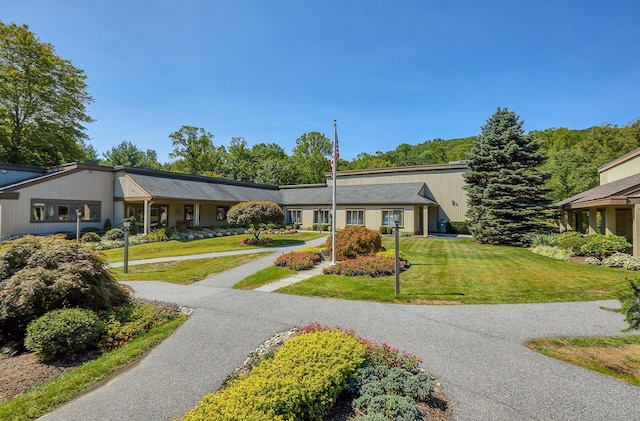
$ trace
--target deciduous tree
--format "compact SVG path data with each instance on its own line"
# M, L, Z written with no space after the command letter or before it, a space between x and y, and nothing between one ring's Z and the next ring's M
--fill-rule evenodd
M293 150L293 154L292 158L298 170L300 177L299 184L308 184L321 183L325 182L325 178L324 174L329 171L330 162L329 160L332 150L332 143L324 134L317 132L310 132L302 135L296 141L296 145Z
M86 106L93 100L87 91L86 77L83 71L73 66L71 62L56 55L54 48L51 44L40 41L29 29L28 25L5 24L0 21L0 161L9 163L45 166L57 165L73 161L81 161L85 156L84 143L87 138L84 125L92 121L87 112Z
M222 173L222 165L226 152L223 146L216 148L213 143L213 134L202 128L187 125L183 125L179 130L169 135L172 140L174 150L168 155L177 160L172 165L172 170L184 172L191 174L202 175L210 175Z
M237 224L245 226L251 226L253 229L253 233L256 239L259 239L261 225L270 223L281 224L284 218L284 213L281 207L275 203L266 201L250 201L239 203L230 208L227 214L227 221L232 224Z

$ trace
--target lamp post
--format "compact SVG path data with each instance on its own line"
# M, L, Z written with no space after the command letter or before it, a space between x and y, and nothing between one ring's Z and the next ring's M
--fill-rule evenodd
M394 213L395 233L395 294L398 295L400 294L400 273L399 244L399 232L400 214Z
M75 210L76 216L76 242L79 243L80 239L80 222L82 214L81 208L80 210L79 208Z
M123 271L125 274L128 273L128 241L130 226L130 220L129 218L125 218L123 219L124 241L124 258Z

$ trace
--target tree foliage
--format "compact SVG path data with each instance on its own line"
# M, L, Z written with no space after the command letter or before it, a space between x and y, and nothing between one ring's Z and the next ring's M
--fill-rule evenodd
M330 166L330 162L329 158L332 152L332 143L324 134L317 132L310 132L302 135L296 140L296 145L293 150L293 154L292 158L299 174L299 181L295 184L306 184L325 183L325 178L324 174L329 171Z
M236 224L244 226L251 226L253 229L253 233L256 239L259 239L261 225L265 225L270 223L277 224L281 224L284 219L284 213L281 207L275 203L266 201L251 201L239 203L231 207L227 213L227 221L232 224Z
M57 56L52 45L41 41L30 31L28 25L5 24L0 21L0 162L44 166L51 166L81 160L85 157L84 142L87 138L84 125L92 121L87 112L86 106L93 100L87 92L86 77L83 71L74 67L70 61Z
M525 136L520 119L514 112L499 108L483 127L480 135L474 143L467 160L469 171L463 175L467 183L468 202L467 219L473 238L482 243L515 245L520 246L527 243L525 234L541 228L544 208L547 203L542 186L547 178L546 174L539 171L546 158L540 150L541 143L532 136Z
M158 162L155 150L149 149L146 151L141 150L129 141L123 141L103 154L104 158L101 162L103 165L116 166L141 167L151 169L161 169L162 165Z
M224 147L216 148L213 143L213 134L202 128L198 128L194 126L183 125L179 130L169 135L172 140L173 150L169 156L177 160L171 166L171 170L198 175L216 175L222 173L222 164L224 157L225 151Z

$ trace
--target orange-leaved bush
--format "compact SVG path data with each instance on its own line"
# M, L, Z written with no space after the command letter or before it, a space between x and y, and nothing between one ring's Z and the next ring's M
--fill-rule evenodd
M341 230L336 233L336 259L341 260L350 258L354 258L359 255L375 255L377 252L386 250L381 243L381 236L379 232L362 227L350 227L345 229ZM331 252L332 248L332 237L329 235L326 245L327 249Z

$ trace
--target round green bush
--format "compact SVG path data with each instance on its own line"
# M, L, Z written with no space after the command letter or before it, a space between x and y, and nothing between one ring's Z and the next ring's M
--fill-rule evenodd
M82 243L93 243L100 242L101 238L96 232L88 232L83 235L82 235L81 239Z
M61 355L75 353L96 346L104 327L104 325L93 310L75 308L55 310L51 311L31 322L27 328L27 335L25 339L25 348L37 352L37 359L41 361L50 361Z
M124 238L124 231L118 228L114 228L109 230L104 234L104 238L111 241L118 240L123 240Z
M559 235L557 242L559 248L568 250L573 255L581 255L581 250L582 246L586 243L586 236L578 232L574 231L568 231Z

